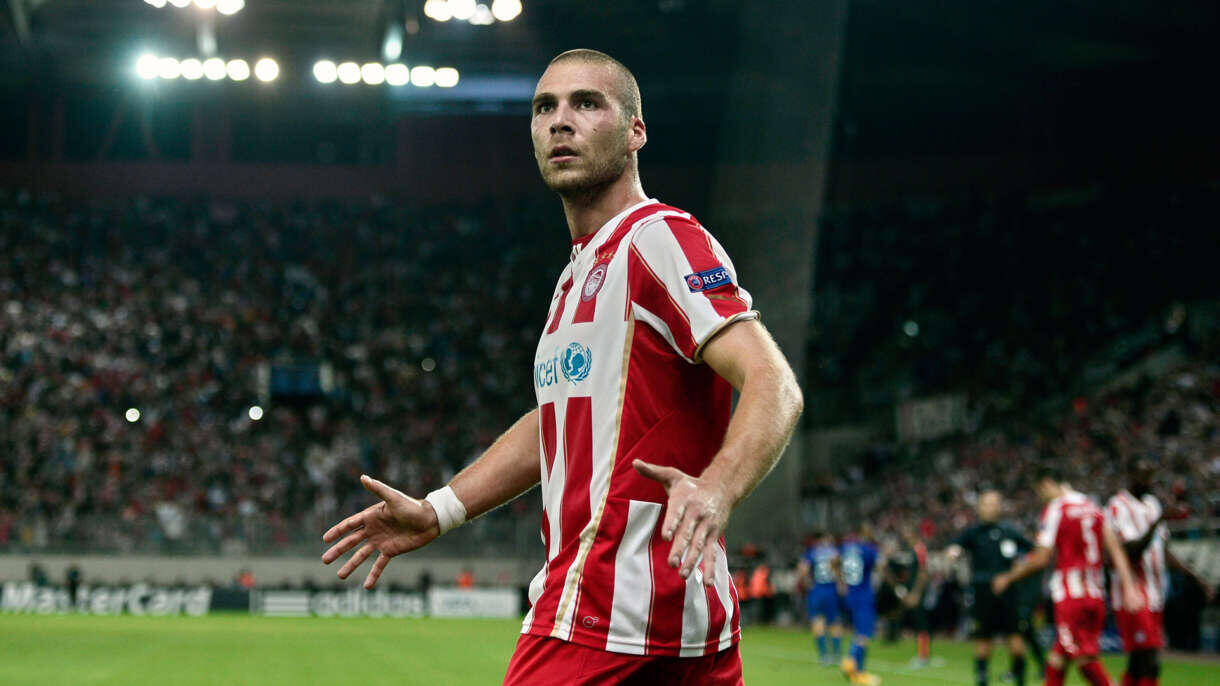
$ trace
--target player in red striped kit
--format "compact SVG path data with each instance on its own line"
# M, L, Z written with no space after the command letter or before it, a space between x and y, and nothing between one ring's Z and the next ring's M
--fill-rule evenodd
M1158 686L1160 669L1158 651L1165 646L1163 635L1163 612L1168 583L1167 566L1178 569L1202 587L1209 602L1214 590L1172 553L1167 544L1168 532L1162 521L1164 512L1160 502L1151 492L1155 473L1153 464L1143 459L1130 462L1127 473L1128 487L1111 497L1106 508L1106 521L1122 541L1128 556L1134 562L1133 569L1143 606L1134 610L1123 605L1115 587L1115 618L1129 659L1123 680L1123 686Z
M374 552L381 552L364 584L371 588L391 557L421 547L448 530L541 484L546 562L529 587L531 606L505 679L505 684L740 684L739 609L721 537L732 509L747 496L778 459L803 406L792 370L760 322L724 248L688 213L646 197L639 181L636 153L647 141L638 88L628 69L605 54L579 49L556 56L538 82L533 102L531 130L536 160L545 183L561 197L572 241L569 262L560 273L536 352L533 375L537 405L448 485L419 502L365 476L361 481L384 501L342 521L323 536L336 544L322 556L327 563L363 543L338 573L344 579ZM741 393L735 410L730 410L733 387Z
M995 576L992 589L999 596L1013 583L1047 567L1053 555L1056 564L1049 583L1053 602L1057 641L1047 659L1045 685L1062 686L1066 672L1072 661L1078 661L1081 674L1094 686L1112 686L1110 678L1099 659L1099 641L1106 614L1103 586L1103 545L1121 579L1122 602L1131 607L1139 607L1141 602L1127 557L1115 534L1105 523L1103 513L1092 500L1066 485L1055 469L1040 469L1035 485L1039 495L1047 504L1042 514L1035 550L1020 561L1008 572Z

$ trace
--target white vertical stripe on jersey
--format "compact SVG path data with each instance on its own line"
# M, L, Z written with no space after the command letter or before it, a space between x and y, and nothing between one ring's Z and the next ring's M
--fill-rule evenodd
M632 500L629 504L625 532L616 552L612 611L607 637L607 648L619 652L643 655L646 648L640 638L647 635L652 595L651 562L649 552L649 544L657 524L662 505L658 503Z
M1061 521L1062 513L1060 500L1055 500L1046 509L1038 532L1036 544L1041 547L1049 548L1053 548L1057 538L1058 530Z
M680 657L693 657L703 655L707 636L709 620L709 611L706 591L704 589L702 570L697 567L686 580L684 605L682 619Z
M729 585L732 581L727 562L727 557L721 544L717 544L715 548L716 560L716 574L714 587L721 604L725 610L725 620L719 636L719 643L717 651L729 648L732 643L732 627L734 616L734 606L730 592Z
M673 349L681 354L680 349L670 329L663 319L638 303L632 303L633 316L640 321L646 323L659 333L662 337Z

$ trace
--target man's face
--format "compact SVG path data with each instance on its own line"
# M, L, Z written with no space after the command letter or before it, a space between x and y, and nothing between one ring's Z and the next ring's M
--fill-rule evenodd
M1035 488L1040 498L1045 502L1054 501L1057 484L1055 480L1050 478L1043 478L1038 481Z
M608 66L571 60L552 65L543 74L537 86L534 98L531 131L535 157L542 177L547 186L561 195L575 194L609 184L621 176L629 163L632 150L629 141L632 125L613 98L614 74Z
M998 520L1001 513L1002 505L1002 499L1000 493L993 491L987 491L980 495L978 506L978 511L981 520L987 522L994 522Z

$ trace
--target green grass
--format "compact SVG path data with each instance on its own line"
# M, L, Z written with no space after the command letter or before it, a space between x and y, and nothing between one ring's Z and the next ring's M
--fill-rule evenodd
M291 685L330 684L454 686L500 684L520 623L503 620L280 619L223 614L197 618L0 615L0 684L7 686L184 684L246 684ZM746 683L752 686L813 686L845 683L836 672L816 665L807 632L755 627L746 631L743 647ZM870 653L870 667L888 685L972 684L971 648L969 644L937 642L933 653L944 659L944 665L914 672L905 668L914 648L909 641L890 646L876 646ZM1220 665L1170 660L1161 679L1164 686L1201 686L1220 683ZM1107 659L1112 676L1119 676L1121 660ZM1008 658L993 659L993 670L998 672ZM1068 683L1083 684L1077 674Z

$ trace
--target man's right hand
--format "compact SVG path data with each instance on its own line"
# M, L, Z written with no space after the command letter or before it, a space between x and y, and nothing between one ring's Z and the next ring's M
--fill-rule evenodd
M369 476L361 475L361 484L379 498L380 502L348 517L327 531L321 539L327 543L338 541L322 555L322 562L329 564L359 544L364 543L338 571L338 578L345 579L375 551L380 553L363 584L366 589L373 588L385 567L393 557L425 546L439 536L437 516L431 504L426 501L412 498Z

